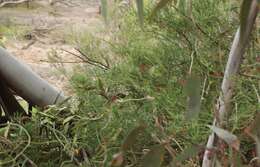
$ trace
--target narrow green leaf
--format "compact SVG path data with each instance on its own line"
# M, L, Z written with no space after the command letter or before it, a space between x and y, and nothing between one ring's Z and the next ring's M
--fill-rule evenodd
M143 159L141 163L141 167L160 167L161 164L163 160L164 150L164 149L163 145L157 145L153 147L152 147L150 151L143 157Z
M98 79L98 86L101 91L105 92L104 84L103 83L101 79L99 77Z
M143 26L144 20L144 4L143 0L136 0L137 10L138 16L141 26Z
M121 150L124 152L128 151L133 145L138 137L139 135L139 134L143 133L143 132L145 128L145 126L143 125L141 125L131 131L126 138L123 143L121 147Z
M253 0L243 0L240 13L240 29L242 39L244 36L244 34L247 28L247 24L248 18L250 11Z
M220 138L226 142L226 143L237 151L239 151L240 146L240 142L237 137L236 135L235 137L235 135L231 133L226 130L219 128L215 126L209 126L210 129Z
M190 76L187 81L186 90L188 98L188 105L186 115L185 114L186 120L196 119L198 117L200 110L200 101L201 103L200 96L200 79L198 77L194 76Z
M171 2L173 1L171 0L160 0L152 11L151 16L150 18L154 18L158 12L160 10L166 6Z
M106 23L108 22L108 7L107 0L101 0L101 14L103 17Z
M178 4L177 8L178 6L179 11L181 11L185 13L186 4L186 0L179 0L177 6Z

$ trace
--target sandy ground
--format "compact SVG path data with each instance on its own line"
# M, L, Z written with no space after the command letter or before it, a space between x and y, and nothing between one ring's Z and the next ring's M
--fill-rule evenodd
M74 31L83 30L87 29L91 31L102 25L99 13L98 12L99 8L98 4L98 0L82 0L64 1L64 3L56 3L52 6L48 4L48 1L44 0L37 0L37 7L31 7L33 8L28 10L25 8L21 9L16 7L8 8L0 8L0 21L11 20L12 24L28 26L31 30L25 38L19 39L10 39L6 44L6 48L20 60L27 64L37 73L43 78L59 89L61 89L65 92L70 92L68 81L67 77L61 74L60 70L57 69L57 64L54 64L50 59L53 55L53 53L58 53L58 56L67 61L77 61L75 57L62 50L74 51L75 46L69 45L66 41L66 35ZM73 67L73 63L64 63L63 66L69 72Z

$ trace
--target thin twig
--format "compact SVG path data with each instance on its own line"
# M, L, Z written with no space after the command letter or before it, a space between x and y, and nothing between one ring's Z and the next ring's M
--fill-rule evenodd
M0 8L10 4L17 4L31 1L29 0L20 0L18 1L5 1L0 4Z
M260 103L260 96L257 89L255 85L254 84L252 85L257 97L258 101L259 105Z
M40 62L49 63L54 63L52 64L57 63L61 63L68 64L72 64L85 63L82 61L54 61L44 60L40 60Z
M102 66L107 69L109 69L109 66L104 64L101 62L99 62L89 58L88 56L79 49L77 48L74 49L77 50L83 57L84 55L84 59L85 58L90 62L94 62L92 63L99 64L101 66Z
M256 76L257 75L252 75L244 73L239 73L241 76L250 78L260 80L260 77Z
M107 67L103 65L98 62L94 61L91 60L86 57L81 57L83 56L74 53L70 51L63 49L61 50L65 52L66 52L80 59L83 63L87 63L94 66L98 67L104 70L108 70L108 68Z
M16 154L14 158L10 160L0 162L0 166L2 166L16 161L19 157L24 155L24 153L30 145L31 143L31 137L27 130L22 126L18 124L14 123L9 123L7 124L13 126L18 127L21 131L25 131L24 132L27 137L27 143L25 147L24 145L24 147L20 152ZM15 150L14 148L13 150Z
M189 71L190 76L192 73L192 69L194 61L194 52L192 52L191 55L191 61Z
M203 85L201 96L200 101L204 100L205 88L206 88L207 78L208 80L207 75L204 80Z
M33 41L29 42L26 46L22 47L22 50L26 50L27 49L31 46L36 43L37 40L31 40Z
M26 163L27 161L31 166L32 167L38 167L29 157L24 154L21 155L26 159Z

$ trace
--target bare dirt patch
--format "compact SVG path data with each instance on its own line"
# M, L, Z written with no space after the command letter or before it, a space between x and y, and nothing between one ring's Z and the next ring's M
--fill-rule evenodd
M36 4L30 9L20 7L0 8L0 15L1 17L0 21L4 22L8 21L13 25L26 26L28 29L22 38L10 38L5 45L7 49L17 57L17 58L26 63L37 73L56 87L62 89L66 92L69 92L68 83L68 79L57 70L55 63L51 62L48 58L53 52L58 53L61 58L69 63L62 63L64 69L69 70L73 68L73 62L76 58L62 50L74 51L74 46L70 45L66 35L72 31L76 31L85 29L94 30L99 26L103 26L98 12L99 8L98 4L98 0L73 0L73 3L56 3L52 6L45 0L38 0Z

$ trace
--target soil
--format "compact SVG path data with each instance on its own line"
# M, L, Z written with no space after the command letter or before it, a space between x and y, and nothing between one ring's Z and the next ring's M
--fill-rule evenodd
M66 93L70 93L70 90L68 82L68 77L65 76L57 66L62 67L67 73L73 69L74 64L70 62L78 61L76 57L63 50L75 52L73 45L69 44L66 40L68 34L76 31L83 31L86 29L90 31L95 30L98 26L102 26L101 16L99 14L99 0L80 0L66 1L64 0L58 1L51 6L46 0L35 0L29 9L22 6L8 7L0 8L0 21L10 21L14 25L25 26L30 27L30 31L27 32L23 38L11 38L5 45L8 50L20 60L29 65L32 69L34 71L57 88L62 90ZM70 63L55 63L49 59L52 57L53 53L57 53L58 57Z

